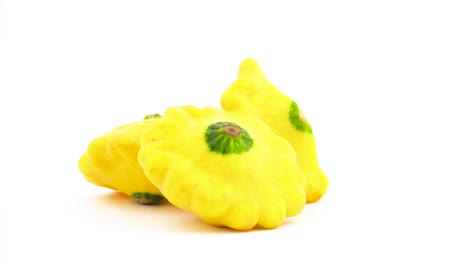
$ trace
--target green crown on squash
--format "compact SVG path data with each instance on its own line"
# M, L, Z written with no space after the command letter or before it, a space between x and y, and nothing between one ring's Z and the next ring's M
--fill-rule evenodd
M290 106L289 113L289 117L290 121L295 128L300 131L312 134L312 129L308 121L303 113L298 106L294 101L292 101Z
M208 146L211 151L220 153L221 154L240 154L249 151L252 146L254 141L250 136L246 130L236 124L229 122L217 122L209 125L205 133L205 139Z
M135 201L141 204L148 205L152 205L157 204L164 198L162 197L164 196L155 194L140 192L133 192L131 196Z
M163 117L159 114L157 113L153 114L150 114L145 116L144 119L145 120L150 119Z

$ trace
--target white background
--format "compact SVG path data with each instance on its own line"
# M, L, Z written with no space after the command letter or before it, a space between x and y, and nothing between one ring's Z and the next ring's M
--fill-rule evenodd
M457 263L468 263L468 195L467 91L468 87L468 10L466 1L215 1L107 1L103 0L59 1L0 0L0 41L1 172L0 263L211 263L265 263L276 261L295 263ZM271 82L298 102L313 126L320 163L330 180L330 190L319 203L307 205L301 214L290 219L278 229L237 232L209 226L172 206L147 207L136 205L125 197L87 183L77 169L77 161L91 140L118 125L140 119L146 114L164 111L170 105L218 106L221 93L235 80L239 63L247 56L256 59Z

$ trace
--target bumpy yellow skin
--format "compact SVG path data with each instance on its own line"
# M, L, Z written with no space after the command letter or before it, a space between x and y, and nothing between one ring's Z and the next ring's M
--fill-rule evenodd
M225 91L221 98L221 104L223 109L256 117L268 124L275 133L285 138L290 142L297 154L298 161L305 173L306 177L306 182L305 191L307 195L307 202L314 202L319 200L325 193L328 187L328 179L319 166L316 151L316 146L314 137L312 133L307 133L298 129L292 124L289 114L292 99L278 89L269 82L258 65L255 60L248 58L241 63L238 75L238 79ZM300 121L308 125L308 122L303 113L299 110L299 117Z
M303 172L297 162L295 152L287 140L274 134L269 127L257 119L225 112L219 109L185 106L168 108L163 117L154 121L142 137L142 146L139 153L139 161L150 181L158 186L165 198L178 207L193 214L207 223L218 226L225 226L238 230L249 230L256 226L264 228L276 228L284 222L285 217L297 215L302 211L306 201L304 189L305 180ZM205 133L209 125L218 122L232 122L245 129L254 141L249 151L239 154L222 154L210 150L205 139Z
M78 167L84 176L86 180L100 186L120 191L130 196L136 193L142 193L161 196L160 190L148 180L138 162L137 158L140 147L140 138L143 130L149 126L155 119L149 119L117 127L113 130L97 138L90 143L87 151L79 160ZM139 203L146 204L150 204L154 202L143 197L134 197Z

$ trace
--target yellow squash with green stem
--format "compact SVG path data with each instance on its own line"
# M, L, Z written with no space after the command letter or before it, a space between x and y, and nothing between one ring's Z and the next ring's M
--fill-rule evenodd
M256 118L226 112L219 109L207 107L201 109L191 106L169 107L162 118L156 119L141 137L141 148L138 156L140 164L149 180L160 189L165 198L178 207L193 214L207 223L218 226L225 226L238 230L248 230L258 226L264 228L276 228L284 222L285 217L297 215L302 211L306 201L304 186L305 181L303 172L297 162L295 153L291 145L283 138L274 134L268 126Z
M255 60L248 58L241 63L238 75L238 79L225 91L221 98L221 102L222 108L228 111L239 113L256 117L267 123L275 133L285 138L290 142L297 154L298 161L305 173L306 177L306 182L305 191L307 195L307 202L314 202L319 200L325 193L328 187L328 179L319 166L316 151L316 145L312 129L305 116L296 103L290 98L270 83L265 76Z

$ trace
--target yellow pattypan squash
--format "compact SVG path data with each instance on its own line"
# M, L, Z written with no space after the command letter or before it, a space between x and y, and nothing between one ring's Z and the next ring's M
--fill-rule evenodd
M140 146L140 138L143 131L146 128L156 119L152 119L161 116L157 115L146 115L145 120L125 125L120 126L109 132L97 138L90 143L87 151L79 160L78 167L84 176L86 180L100 186L120 191L134 198L138 203L145 204L157 204L163 197L159 189L148 180L138 162L137 157Z
M273 133L269 127L258 119L226 112L219 109L206 107L202 109L190 106L169 107L162 118L155 119L141 137L141 147L138 157L140 164L149 180L159 188L166 199L178 207L193 214L207 223L218 226L225 226L238 230L249 230L256 226L267 228L275 228L282 224L286 217L299 214L305 205L306 197L304 190L304 174L297 162L295 152L287 140Z
M328 179L319 166L316 153L316 145L312 129L305 116L294 101L270 83L265 76L255 60L248 58L241 63L238 75L238 79L225 91L221 98L221 104L223 109L256 117L267 123L275 133L287 139L293 147L297 154L298 161L306 175L306 184L305 191L307 195L307 202L314 202L319 200L325 193L328 187Z

